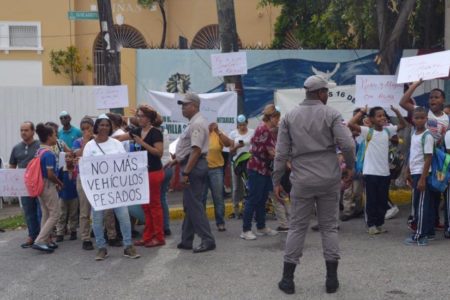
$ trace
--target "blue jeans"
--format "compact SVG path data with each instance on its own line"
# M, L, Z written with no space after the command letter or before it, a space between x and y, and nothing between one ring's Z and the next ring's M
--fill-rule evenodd
M30 238L34 241L39 234L40 230L40 222L41 217L40 206L38 198L26 197L21 197L22 206L25 216L26 223L28 228L28 234Z
M245 205L243 219L243 232L250 231L252 226L252 219L255 214L256 221L256 225L257 229L261 229L265 228L265 218L266 214L265 207L269 192L272 188L272 181L271 176L262 175L256 171L250 170L248 172L248 194L245 201Z
M222 225L225 223L224 220L225 208L223 196L223 191L224 175L222 166L217 168L208 168L208 174L202 200L205 207L206 207L206 204L208 192L208 187L211 191L214 206L216 225Z
M163 210L164 230L170 230L170 226L169 221L170 221L169 214L169 209L167 201L167 194L169 187L170 181L173 175L173 169L169 167L164 169L164 177L163 181L161 185L161 193L160 197L162 209Z
M129 215L128 211L128 207L118 207L113 209L116 217L119 223L123 239L123 243L125 247L132 245L131 230L131 224ZM106 242L104 236L104 210L98 211L92 210L93 216L93 229L96 241L97 248L105 248Z

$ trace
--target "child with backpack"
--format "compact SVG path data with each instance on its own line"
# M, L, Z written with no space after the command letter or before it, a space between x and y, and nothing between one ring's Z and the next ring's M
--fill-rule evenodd
M445 151L444 147L445 135L450 126L449 127L450 121L449 116L445 114L444 110L445 98L445 91L435 88L430 91L428 100L427 119L426 127L429 131L435 140L435 145L437 148L441 148ZM430 190L430 197L433 207L434 212L433 217L434 227L432 231L438 230L440 231L444 230L444 226L440 221L440 215L439 210L441 198L443 193L439 191ZM408 88L399 103L402 108L411 113L413 112L416 107L412 99L412 95L423 82L423 80L419 80L419 81L412 83ZM413 222L411 227L415 229L415 225Z
M432 230L434 225L432 221L433 209L429 193L430 189L427 180L430 170L434 146L434 140L429 131L425 128L427 120L427 112L425 108L421 107L417 107L414 111L413 116L413 122L415 127L413 131L411 139L408 173L408 181L412 184L413 192L413 202L414 220L417 225L414 233L403 242L407 245L415 245L424 246L428 245L428 235Z
M399 111L391 106L396 115L399 120L399 126L390 126L384 127L386 123L386 116L383 107L375 107L371 108L368 114L372 127L362 126L358 125L360 121L367 111L367 107L358 112L350 121L348 125L352 131L359 133L365 142L364 162L362 172L364 178L365 184L366 204L365 208L366 220L369 235L379 234L386 231L382 226L384 223L384 219L388 204L390 180L389 157L389 141L391 136L395 135L397 131L402 129L406 126L406 122Z
M52 150L52 146L56 144L57 138L56 133L52 127L39 123L36 127L36 132L42 145L38 151L35 159L39 159L39 164L31 162L27 168L25 182L29 191L30 189L27 178L30 173L39 174L37 166L40 166L40 173L42 177L35 181L43 184L35 188L42 191L38 195L42 211L41 230L32 247L34 249L51 253L58 247L51 239L50 235L59 218L60 213L59 206L59 199L57 191L61 189L63 184L57 177L57 171L56 156Z

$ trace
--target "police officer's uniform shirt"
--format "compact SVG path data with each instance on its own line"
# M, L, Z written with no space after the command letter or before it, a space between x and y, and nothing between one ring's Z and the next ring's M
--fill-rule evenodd
M199 147L202 154L206 154L208 151L209 137L208 122L199 112L193 116L188 124L188 126L185 130L180 136L176 149L176 157L177 161L182 162L188 158L194 146Z

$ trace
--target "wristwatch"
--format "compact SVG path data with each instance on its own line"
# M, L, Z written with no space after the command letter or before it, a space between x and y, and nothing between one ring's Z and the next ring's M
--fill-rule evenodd
M182 174L180 175L185 176L189 176L189 173L185 173L184 171L180 173Z

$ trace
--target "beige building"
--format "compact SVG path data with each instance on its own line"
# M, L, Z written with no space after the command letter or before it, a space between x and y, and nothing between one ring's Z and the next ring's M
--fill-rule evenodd
M49 64L49 55L51 50L65 49L70 45L76 46L82 54L94 67L94 73L85 72L81 78L85 84L101 83L101 74L99 74L101 58L95 50L100 48L98 36L100 28L98 20L85 20L69 21L68 11L95 11L97 7L97 0L2 0L2 8L0 12L0 85L67 85L71 82L62 76L53 74ZM215 48L218 44L217 12L215 0L166 0L165 8L167 19L167 27L166 48L178 48L180 36L186 38L188 48ZM150 48L159 46L163 27L161 13L158 7L147 9L138 5L136 0L112 0L113 18L116 24L117 36L120 45L125 48ZM271 7L259 8L257 0L235 0L236 21L238 34L243 47L262 47L270 45L273 38L273 27L279 12L278 8Z

